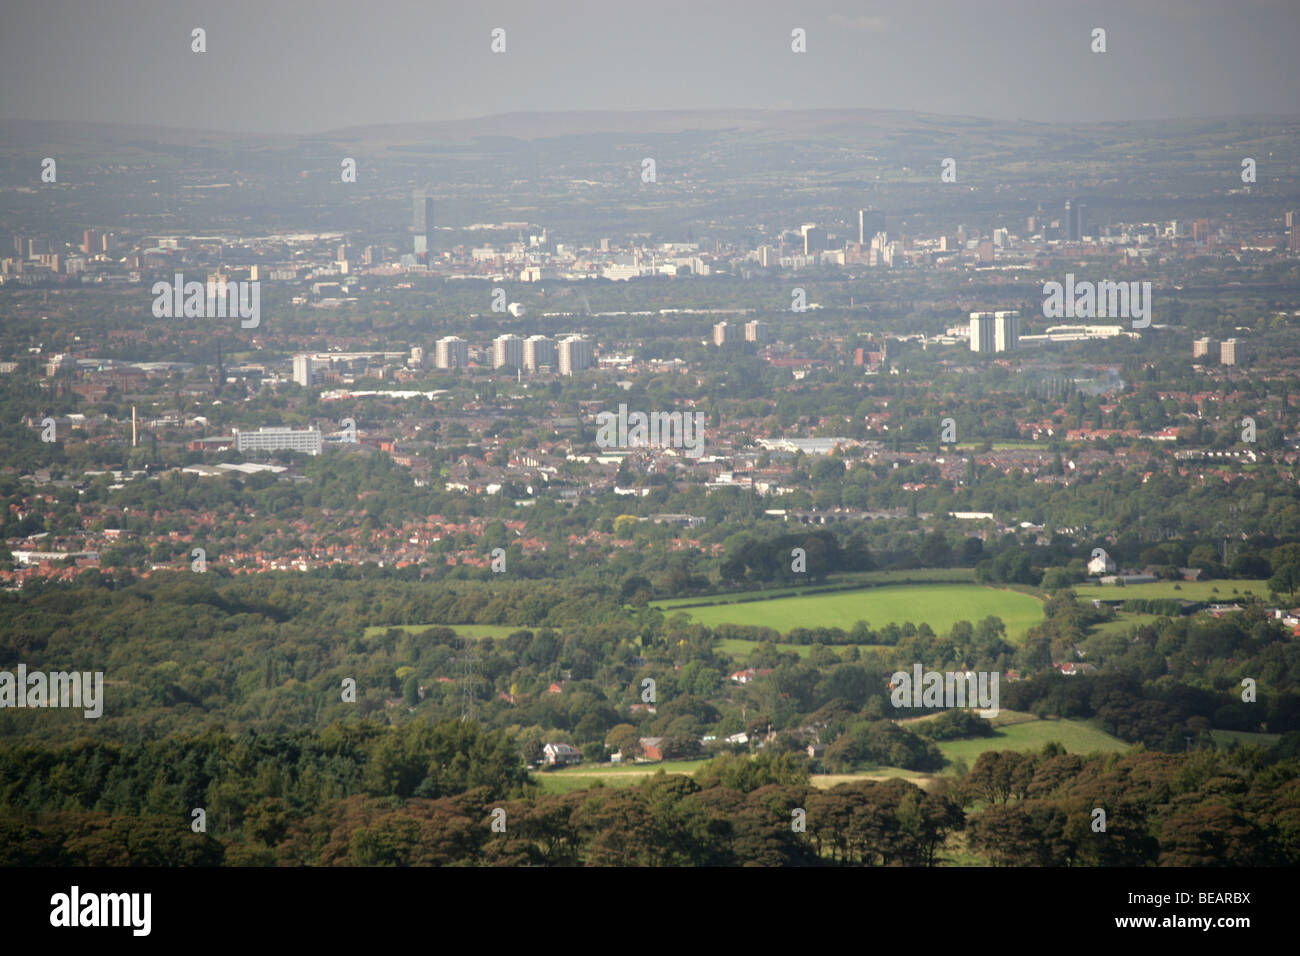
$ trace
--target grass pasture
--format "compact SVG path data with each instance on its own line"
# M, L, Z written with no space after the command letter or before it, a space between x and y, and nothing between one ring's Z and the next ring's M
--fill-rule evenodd
M1082 600L1102 599L1107 601L1144 598L1161 598L1223 603L1232 603L1233 599L1245 597L1247 591L1251 591L1254 596L1267 599L1269 592L1267 581L1258 579L1242 579L1238 580L1184 581L1162 581L1125 585L1097 585L1093 583L1082 583L1074 586L1075 593Z
M820 789L829 789L839 785L865 780L885 780L895 778L901 778L925 788L935 779L935 775L889 767L881 767L872 770L853 773L810 774L809 783Z
M874 587L893 585L947 583L974 583L973 568L945 568L941 569L927 569L855 572L830 575L826 580L818 584L779 586L763 589L654 601L650 605L667 613L674 610L700 604L729 604L743 601L762 600L799 595L809 591L825 588Z
M1244 732L1214 729L1208 732L1218 747L1225 748L1229 747L1234 743L1243 746L1270 748L1276 744L1281 738L1281 734Z
M698 760L666 761L655 763L607 764L591 765L583 764L554 771L532 773L532 779L539 784L543 793L562 793L589 788L600 782L607 786L623 787L636 785L659 772L668 774L691 775L708 761Z
M1009 639L1021 639L1028 628L1040 622L1043 616L1041 601L1028 594L970 584L887 586L848 591L694 608L683 611L695 622L708 626L727 624L766 626L785 633L796 627L838 627L848 630L859 620L865 620L875 629L892 622L927 623L938 634L946 633L959 620L968 620L973 624L988 616L999 616L1006 625Z
M1114 620L1095 625L1090 630L1090 634L1106 634L1127 637L1133 629L1147 625L1153 625L1163 618L1159 615L1140 613L1119 613Z
M944 741L938 742L937 746L948 760L964 759L968 766L973 766L979 755L987 750L1039 751L1052 740L1060 744L1070 753L1085 754L1096 752L1117 753L1128 750L1131 745L1096 728L1086 721L1070 719L1020 719L1001 724L1001 717L1012 715L1005 711L1001 713L994 737Z

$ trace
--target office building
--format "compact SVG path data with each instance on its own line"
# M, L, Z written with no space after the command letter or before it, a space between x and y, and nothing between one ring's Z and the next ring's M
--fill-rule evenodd
M300 386L309 387L313 384L313 369L311 355L305 354L296 354L293 358L293 381Z
M1224 365L1235 365L1237 361L1236 348L1236 339L1232 338L1224 341L1220 344L1220 362Z
M561 375L571 375L591 367L593 359L593 352L591 343L581 336L573 335L565 338L560 341L557 347L559 371Z
M414 203L414 250L415 254L430 252L435 248L434 235L435 221L434 200L421 192L416 192Z
M234 429L236 450L240 452L266 452L284 450L319 455L322 449L322 434L316 427L298 430L285 427L263 427L254 432L246 432L238 428Z
M435 367L444 370L456 368L465 368L468 364L468 343L456 336L447 336L437 340L435 351Z
M523 344L523 367L530 371L538 371L544 369L552 370L556 368L557 360L557 353L555 345L550 339L543 335L539 334L527 337Z
M1020 316L1018 311L996 311L994 315L995 324L994 347L995 352L1003 352L1014 351L1018 349L1020 333Z
M860 209L858 213L858 244L865 244L876 234L885 230L884 213L870 209Z
M494 340L493 351L493 367L498 369L507 366L519 369L524 367L524 340L519 336L512 334L504 334L499 336Z
M825 229L810 223L803 225L801 230L804 244L804 256L813 255L828 248L827 233Z
M744 324L744 335L745 341L759 343L768 341L768 325L762 321L756 320L752 320Z
M970 317L970 347L972 351L983 353L993 353L996 347L995 328L995 315L991 312L971 312Z
M1064 218L1062 224L1063 238L1069 241L1080 241L1086 228L1085 217L1086 207L1076 199L1070 199L1065 201Z

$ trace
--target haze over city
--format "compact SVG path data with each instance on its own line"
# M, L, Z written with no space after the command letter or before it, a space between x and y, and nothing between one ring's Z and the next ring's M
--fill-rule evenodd
M1253 0L1228 5L1207 0L1147 0L1070 4L1012 0L869 3L668 0L661 3L506 2L485 4L383 0L363 4L244 0L218 4L141 0L89 5L72 0L17 0L6 5L0 41L0 117L105 122L267 133L317 133L354 125L461 119L521 111L592 110L870 108L1041 122L1083 122L1290 112L1300 100L1300 10L1289 0ZM1109 44L1105 57L1091 57L1087 44L1068 41L1105 27ZM195 26L208 30L209 53L192 55L187 38ZM807 55L789 56L790 31L806 30ZM490 30L506 29L506 54L490 53Z

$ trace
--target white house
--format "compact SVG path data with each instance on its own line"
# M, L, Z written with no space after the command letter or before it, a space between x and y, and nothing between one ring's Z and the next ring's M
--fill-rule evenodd
M562 766L572 763L580 763L582 758L580 751L567 743L546 743L543 748L544 760L547 765Z
M1112 573L1116 570L1116 562L1103 550L1100 554L1090 559L1087 565L1088 574L1094 576Z

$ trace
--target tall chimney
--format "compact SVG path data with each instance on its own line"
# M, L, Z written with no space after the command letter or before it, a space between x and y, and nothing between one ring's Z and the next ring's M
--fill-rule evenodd
M133 448L137 446L137 421L136 406L132 406L132 446Z

